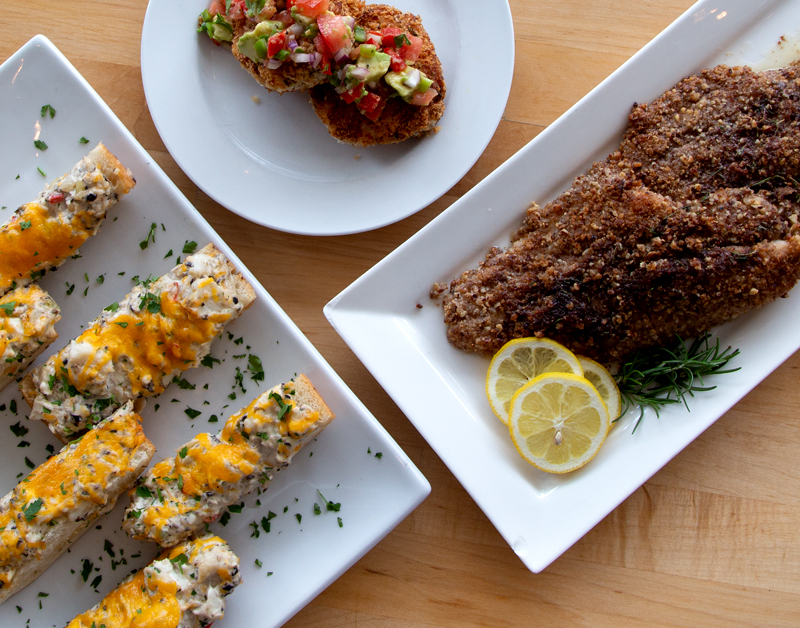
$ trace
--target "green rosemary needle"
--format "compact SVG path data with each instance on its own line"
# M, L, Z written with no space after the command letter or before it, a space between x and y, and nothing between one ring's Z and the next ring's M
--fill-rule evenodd
M681 403L689 410L686 395L694 397L694 393L713 390L717 386L705 386L703 380L706 375L735 372L742 367L725 369L729 362L740 353L730 347L721 351L718 337L713 345L710 341L711 334L707 333L688 344L678 337L673 346L638 350L621 367L615 377L623 400L623 408L620 417L632 406L640 405L640 413L632 433L636 431L644 415L646 407L653 408L658 418L660 409L667 405Z

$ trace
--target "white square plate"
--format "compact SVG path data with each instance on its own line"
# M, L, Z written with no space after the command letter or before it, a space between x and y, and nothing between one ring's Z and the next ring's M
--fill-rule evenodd
M763 68L779 65L780 50L774 48L781 35L788 35L782 50L796 49L796 31L786 31L786 24L800 25L800 1L713 0L699 2L562 117L435 220L337 296L324 308L327 318L453 472L529 569L539 573L800 347L800 328L794 323L800 297L798 291L717 330L723 344L741 348L740 371L712 379L717 388L690 400L691 413L677 405L664 408L659 421L649 412L635 434L631 434L637 413L630 412L615 426L597 457L583 469L565 476L549 475L530 466L517 455L505 427L494 417L484 393L488 359L457 350L447 343L441 310L428 297L433 282L447 282L482 260L491 245L508 246L510 233L518 227L532 199L543 205L569 186L573 178L619 145L632 103L651 101L689 74L720 63L767 63Z
M278 476L264 495L249 497L241 514L233 514L226 526L212 525L212 530L227 540L240 558L244 583L228 599L226 617L214 626L274 627L283 623L374 546L427 496L431 487L410 460L322 358L314 348L73 67L44 36L36 36L0 67L0 107L4 149L0 155L0 220L6 221L15 207L34 198L44 184L67 171L100 140L134 173L138 185L111 211L99 234L81 249L82 258L68 261L40 282L61 306L63 318L57 326L60 336L46 356L63 346L107 305L124 297L133 285L132 276L161 275L175 264L186 241L214 242L242 272L257 292L257 301L214 344L211 355L223 361L212 369L202 367L184 372L194 391L170 387L159 398L150 400L143 414L145 430L158 449L154 462L170 454L198 432L219 430L226 417L272 385L302 372L309 376L338 418ZM131 540L119 528L128 497L124 495L115 509L32 584L0 607L0 627L12 627L62 625L95 604L133 569L143 567L156 553L155 545ZM28 470L25 457L37 465L47 458L46 444L59 445L43 424L26 420L27 406L13 384L0 394L0 494L7 493ZM247 359L233 356L253 353L262 359L266 378L260 387L244 372L245 395L234 383L236 368L246 371ZM321 503L317 489L329 500L342 504L340 512L314 513L314 502ZM259 521L272 510L271 533L253 537L250 523ZM153 222L158 224L155 244L139 249ZM30 431L22 438L14 437L8 426L18 422ZM123 556L128 563L112 569L112 555L103 548L108 539L116 562ZM45 103L57 110L54 118L39 116ZM81 575L86 558L93 568L85 583ZM184 412L188 406L203 413L192 421ZM38 137L49 146L41 152L32 143ZM101 575L96 593L89 584ZM219 417L219 423L209 423L212 413ZM91 141L80 145L82 135ZM13 400L18 414L10 412Z

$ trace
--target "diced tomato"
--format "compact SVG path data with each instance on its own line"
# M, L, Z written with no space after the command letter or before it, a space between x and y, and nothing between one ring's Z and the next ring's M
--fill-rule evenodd
M308 17L314 18L326 12L329 7L329 0L294 0L293 5L301 15Z
M286 31L281 31L269 37L268 42L268 57L272 58L283 49L286 42Z
M223 0L212 0L208 8L208 13L213 17L220 13L225 14L225 6Z
M354 101L362 96L364 83L363 82L348 90L341 94L341 98L348 104L353 103Z
M228 16L232 19L238 20L239 19L244 19L245 15L246 8L245 4L245 0L232 0L230 7L228 11Z
M48 203L54 204L63 202L65 197L64 197L63 193L58 192L52 194L48 197L47 198Z
M371 92L368 92L356 105L368 118L374 122L379 118L386 104L386 100Z
M323 56L324 60L327 60L333 56L321 34L319 34L314 37L313 41L316 48L319 53Z
M397 50L393 48L385 48L384 53L388 54L391 58L390 66L393 72L402 72L407 68L406 64L399 54Z
M383 47L395 47L394 37L401 35L403 31L399 28L395 27L388 27L381 30L382 42Z
M292 7L295 3L295 0L286 0L285 5L287 11L290 11Z
M438 95L438 91L430 87L426 92L422 93L415 93L411 99L409 104L420 106L426 106Z
M365 43L376 46L381 46L382 42L382 37L380 32L372 31L367 32L366 42Z
M415 61L418 59L422 49L422 38L406 33L406 36L411 43L412 44L403 44L398 50L400 57L406 61Z
M284 25L289 26L295 22L288 10L285 10L278 13L274 16L274 20L282 22Z
M350 40L347 33L347 27L342 17L328 13L324 13L317 18L317 24L321 34L329 50L333 55L348 44Z

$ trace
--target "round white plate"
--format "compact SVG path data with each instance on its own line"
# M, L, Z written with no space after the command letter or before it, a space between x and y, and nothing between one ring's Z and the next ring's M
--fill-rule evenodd
M145 17L141 48L142 76L147 102L157 129L174 159L194 182L217 202L251 221L286 232L314 235L338 235L367 231L401 220L430 204L455 184L479 158L499 124L509 93L513 71L514 44L512 20L508 4L503 0L401 0L396 7L420 15L442 62L447 87L446 108L438 134L389 146L358 148L336 142L316 116L305 93L278 94L267 92L242 68L230 52L196 31L196 19L208 0L151 0Z

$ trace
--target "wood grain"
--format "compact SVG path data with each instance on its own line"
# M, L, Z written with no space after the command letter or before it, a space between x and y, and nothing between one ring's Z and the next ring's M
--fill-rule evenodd
M544 572L537 575L528 572L473 501L322 316L325 303L446 208L528 142L690 6L692 0L512 0L516 48L514 81L505 115L487 150L465 177L433 205L404 221L367 234L326 238L286 235L246 222L213 202L179 169L160 139L146 105L139 69L140 40L146 0L46 2L42 0L5 0L0 59L5 59L36 33L45 33L86 78L177 185L250 268L346 382L403 447L432 484L432 495L385 539L287 624L293 628L521 626L619 627L693 627L800 626L800 543L797 531L800 514L800 390L797 385L800 356L795 355Z

